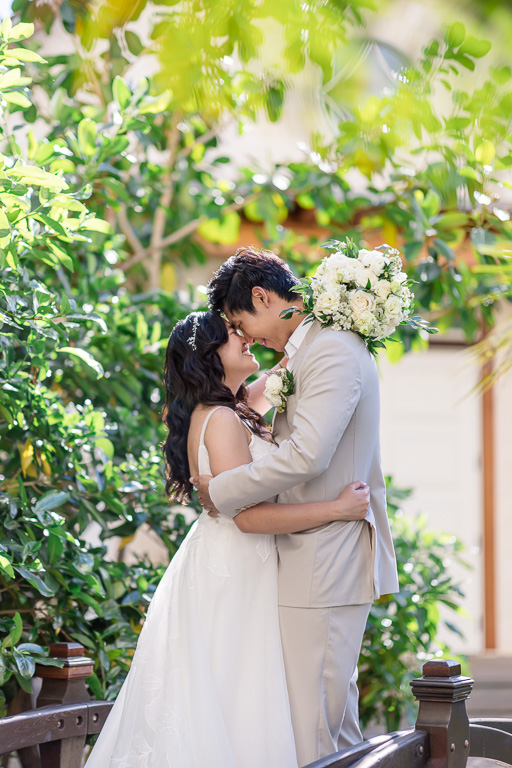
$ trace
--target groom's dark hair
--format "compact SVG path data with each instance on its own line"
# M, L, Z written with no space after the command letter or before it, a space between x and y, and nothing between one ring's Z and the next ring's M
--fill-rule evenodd
M292 302L296 302L299 295L292 290L299 284L299 279L294 275L287 264L272 252L267 250L257 250L252 247L241 247L222 265L208 284L208 300L211 311L235 313L242 311L246 311L252 314L256 312L253 302L252 289L257 286L276 293L280 298Z

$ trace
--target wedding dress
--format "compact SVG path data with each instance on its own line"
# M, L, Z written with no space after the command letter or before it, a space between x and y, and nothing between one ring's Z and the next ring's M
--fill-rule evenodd
M221 516L213 518L203 511L169 565L150 604L128 675L87 762L86 768L297 768L297 764L279 632L277 589L277 552L273 535L243 534L231 519ZM200 474L212 474L203 435L212 410L203 424L198 455ZM265 455L276 446L253 434L249 447L253 460Z

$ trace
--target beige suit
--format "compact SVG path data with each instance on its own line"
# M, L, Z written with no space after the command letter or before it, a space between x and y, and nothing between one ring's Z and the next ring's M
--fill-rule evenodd
M233 517L242 506L255 504L277 495L282 504L333 500L347 484L357 479L368 483L371 491L370 509L365 521L336 522L305 532L278 536L279 566L279 599L284 652L299 762L302 766L361 738L357 723L356 665L368 610L374 597L398 590L395 555L386 512L385 484L380 464L379 431L379 380L375 361L357 334L326 329L314 321L289 366L294 373L295 393L288 397L285 413L275 415L274 432L279 448L266 457L217 476L210 483L211 498L221 513Z

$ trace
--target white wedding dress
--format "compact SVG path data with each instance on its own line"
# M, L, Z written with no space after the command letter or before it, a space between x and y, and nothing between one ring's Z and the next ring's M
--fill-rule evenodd
M231 519L221 516L214 518L203 511L169 565L151 601L128 675L87 762L86 768L297 768L297 764L279 632L277 590L277 553L273 535L243 534ZM273 449L273 445L254 434L249 445L252 458L257 459ZM212 474L203 435L212 409L203 426L199 448L199 473Z

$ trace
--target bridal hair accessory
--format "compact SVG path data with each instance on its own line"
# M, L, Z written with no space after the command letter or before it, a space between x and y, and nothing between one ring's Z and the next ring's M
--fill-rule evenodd
M196 338L197 330L199 323L199 315L195 314L193 318L193 325L191 335L187 339L187 343L191 346L194 351L196 351Z
M267 377L264 390L264 396L271 406L276 407L278 412L282 413L286 408L287 397L295 392L295 384L293 374L290 370L281 367L276 371L270 372Z
M304 306L303 310L292 307L282 312L281 317L288 319L296 312L307 316L306 322L317 320L325 327L330 327L336 330L352 331L361 336L370 352L375 355L379 347L385 347L384 340L394 333L398 325L410 325L413 329L432 334L439 331L419 316L412 316L414 305L414 296L409 287L416 282L409 279L404 269L399 251L384 243L372 250L360 248L348 238L344 243L333 239L321 247L333 251L322 260L313 276L304 278L294 291L302 295Z

